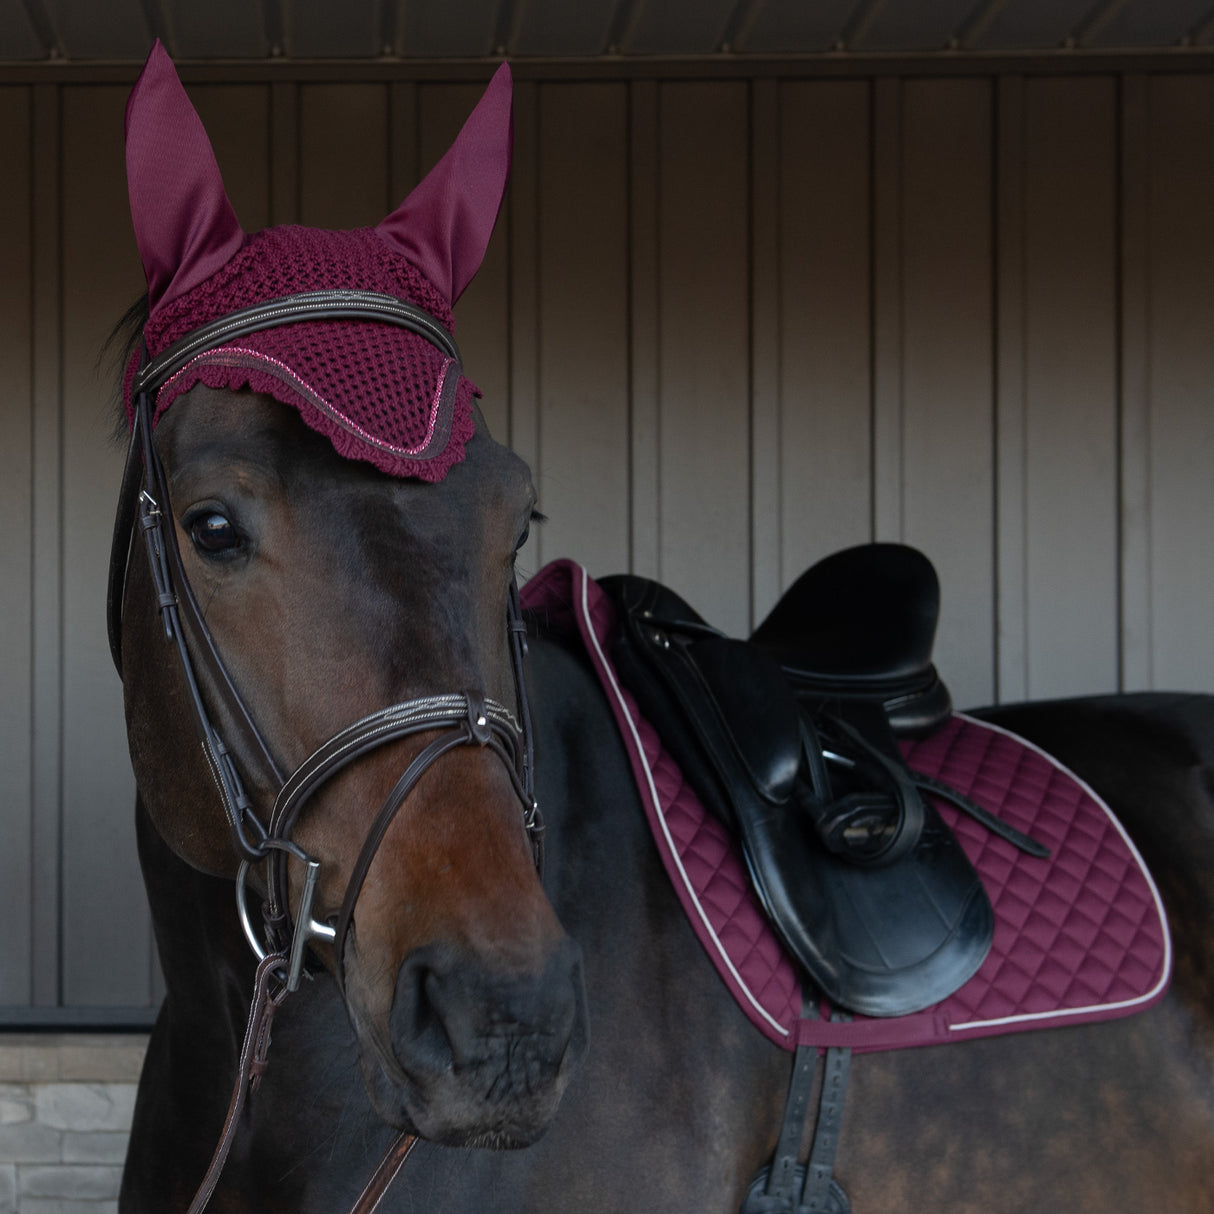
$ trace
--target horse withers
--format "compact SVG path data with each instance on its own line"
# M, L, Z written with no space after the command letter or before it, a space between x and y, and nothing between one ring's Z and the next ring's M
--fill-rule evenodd
M141 1080L120 1205L127 1212L187 1209L224 1141L208 1208L232 1211L679 1211L732 1214L776 1143L792 1057L755 1032L718 979L687 922L654 849L614 721L581 651L533 619L525 659L512 568L536 503L526 466L488 435L449 337L450 306L479 262L504 185L509 110L500 78L436 171L378 228L352 234L281 228L247 237L236 225L200 126L162 52L155 52L128 109L128 164L136 231L149 283L149 315L127 376L133 493L118 533L113 632L122 670L138 795L137 836L167 989ZM951 1211L1207 1211L1211 1204L1210 876L1214 847L1209 798L1208 701L1168 712L1153 704L1125 719L1119 706L1026 711L1016 727L1043 734L1115 792L1170 898L1179 961L1171 995L1152 1011L1123 1022L857 1059L836 1172L858 1214L889 1214L919 1206ZM272 994L257 1010L263 1031L245 1035L257 973ZM237 1080L248 1101L224 1131ZM402 1135L419 1140L400 1169ZM235 904L239 876L248 930Z

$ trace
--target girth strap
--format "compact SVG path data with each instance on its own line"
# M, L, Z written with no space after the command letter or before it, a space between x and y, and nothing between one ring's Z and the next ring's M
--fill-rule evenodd
M832 1174L837 1151L845 1092L850 1068L850 1048L832 1047L827 1049L816 1125L807 1165L797 1163L809 1111L818 1048L799 1044L794 1056L794 1067L778 1142L772 1164L764 1166L751 1184L741 1206L739 1214L850 1214L850 1201ZM803 1002L804 1016L816 1018L818 1011L808 995ZM832 1021L851 1019L845 1012L834 1012Z

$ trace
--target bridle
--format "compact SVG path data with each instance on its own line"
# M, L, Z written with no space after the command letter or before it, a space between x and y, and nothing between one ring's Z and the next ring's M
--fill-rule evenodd
M236 886L238 915L260 966L238 1082L220 1148L190 1211L203 1209L218 1178L247 1090L264 1067L270 1017L285 995L299 987L309 943L320 940L334 947L337 982L345 992L344 954L357 900L384 834L420 778L443 754L462 746L487 747L502 760L519 800L537 868L542 864L542 823L534 796L532 731L524 680L525 630L515 583L510 586L506 626L515 684L517 713L475 689L422 696L380 709L347 726L314 751L289 777L284 777L229 673L201 614L182 565L170 509L165 472L151 439L155 392L194 356L239 336L280 324L328 319L371 320L395 325L422 336L459 365L459 353L448 330L428 313L396 297L361 291L321 291L290 296L235 311L186 335L152 360L144 351L132 390L134 419L116 515L109 573L107 620L111 652L120 676L122 609L128 563L136 529L142 533L163 630L176 655L205 759L213 778L240 865ZM436 734L411 760L374 818L351 874L335 924L318 922L311 909L321 866L291 836L311 797L339 771L381 746L425 732ZM256 816L239 765L256 770L259 786L278 790L268 823ZM267 890L259 931L248 908L247 885L252 866L265 861ZM200 670L239 744L240 763L216 726L201 689ZM413 1142L401 1134L380 1167L385 1189ZM288 895L288 865L292 857L305 867L298 914L291 916ZM370 1185L355 1210L375 1208L365 1203Z

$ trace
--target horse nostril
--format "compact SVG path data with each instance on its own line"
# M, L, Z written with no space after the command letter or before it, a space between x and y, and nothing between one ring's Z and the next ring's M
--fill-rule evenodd
M411 954L402 965L398 975L390 1019L391 1040L394 1053L410 1073L440 1073L450 1069L453 1063L451 1047L442 1020L432 998L432 990L442 983L441 973L449 967L449 960L435 949L422 949Z
M501 973L446 949L430 947L410 955L400 969L390 1020L392 1047L404 1070L415 1077L425 1073L492 1071L524 1066L528 1084L555 1075L563 1066L572 1044L580 1055L585 1036L580 948L566 938L553 951L539 974Z

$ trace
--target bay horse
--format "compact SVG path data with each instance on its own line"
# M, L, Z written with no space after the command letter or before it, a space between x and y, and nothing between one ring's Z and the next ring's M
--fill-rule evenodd
M726 991L687 922L652 842L614 721L584 655L515 609L514 560L535 516L536 496L526 464L493 439L473 406L458 458L440 476L400 475L345 452L294 403L254 384L240 388L196 380L158 417L136 407L131 460L139 521L117 527L113 638L123 677L141 862L167 987L140 1083L120 1202L124 1214L187 1209L207 1176L211 1211L388 1211L621 1214L657 1208L695 1214L733 1214L776 1144L793 1058L756 1032ZM1007 1214L1155 1209L1194 1214L1214 1207L1214 1025L1209 944L1214 935L1214 705L1205 697L1159 697L1026 707L994 715L1056 752L1107 794L1156 870L1172 917L1178 963L1168 998L1130 1020L857 1059L835 1173L858 1214L899 1214L913 1208ZM174 260L149 256L133 183L132 200L155 312L180 288L180 262L197 259L204 284L245 241L225 216L187 226ZM273 1041L246 1032L252 990L274 983ZM266 932L242 927L235 889L266 904ZM282 925L298 965L269 950ZM127 385L143 376L150 322ZM232 1089L256 1088L229 1120ZM390 1160L392 1183L365 1195ZM219 1140L227 1147L220 1171L207 1170Z
M546 858L539 878L514 810L478 754L432 771L389 837L358 914L360 961L365 921L393 942L372 977L392 1004L391 1035L406 1069L459 1074L466 1052L477 1080L409 1161L382 1208L433 1211L736 1211L747 1184L773 1151L792 1062L745 1021L694 937L653 847L614 724L584 657L562 643L533 634L527 663ZM859 1214L893 1214L917 1206L945 1211L1208 1211L1214 1187L1214 989L1212 985L1214 704L1207 698L1154 695L998 709L994 717L1053 751L1107 795L1151 863L1170 911L1178 962L1171 992L1162 1005L1127 1020L857 1059L836 1174ZM525 467L479 426L465 461L437 486L396 480L342 459L277 401L198 388L156 435L175 493L183 558L196 593L213 604L207 622L279 751L293 759L346 719L414 687L402 655L418 655L424 677L450 683L455 655L505 649L501 621L515 546L534 499ZM122 1198L124 1211L185 1209L221 1132L256 964L235 920L227 835L156 619L151 577L132 563L124 615L124 675L139 793L138 842L168 990L141 1081ZM216 1210L346 1210L399 1125L427 1129L406 1101L392 1108L367 1075L366 1019L345 1006L327 959L278 1014L268 1069L212 1205ZM457 1032L476 1010L447 1008L436 992L439 972L469 1001L494 978L507 991L520 971L545 974L552 955L584 979L591 1034L581 1069L530 1062L516 1075L509 1012L497 1012L500 1049L458 1044ZM388 752L364 763L309 812L307 846L347 870L352 846L397 776L402 760ZM189 510L195 502L240 502L254 555L235 568L190 539ZM526 1103L544 1095L525 1132L508 1129ZM563 1052L570 1065L583 1046L580 1014Z

